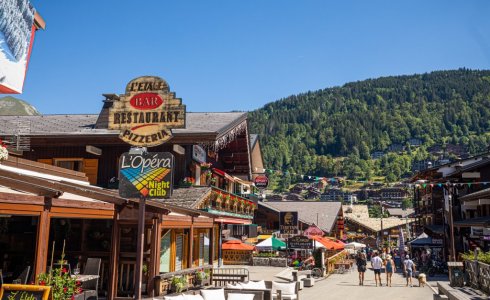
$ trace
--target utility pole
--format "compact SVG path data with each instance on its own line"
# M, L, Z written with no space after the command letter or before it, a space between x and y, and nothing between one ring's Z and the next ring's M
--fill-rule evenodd
M450 233L451 251L452 261L456 261L455 245L454 236L454 228L453 217L453 213L452 209L453 203L452 187L449 187L448 203L449 205L449 214L450 220L449 218L450 224Z
M381 239L380 237L381 248L383 248L384 244L384 240L383 223L383 212L384 210L383 205L383 201L380 201L381 209L381 220L380 218L381 224Z

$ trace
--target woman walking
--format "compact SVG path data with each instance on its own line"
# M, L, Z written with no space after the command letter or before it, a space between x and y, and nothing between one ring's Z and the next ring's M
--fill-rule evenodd
M362 253L359 253L356 259L356 263L359 274L359 285L363 285L364 280L364 276L366 269L367 261L365 253L361 252Z
M392 280L392 276L395 271L396 273L396 267L391 255L387 255L386 258L385 262L386 278L386 285L391 287Z

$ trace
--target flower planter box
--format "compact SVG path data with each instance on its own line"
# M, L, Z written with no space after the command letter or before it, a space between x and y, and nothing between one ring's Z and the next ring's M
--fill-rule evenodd
M209 278L199 280L199 279L196 278L194 282L195 286L200 286L200 287L208 285L210 285L210 278L208 277Z
M253 266L269 266L270 264L270 259L267 257L253 257Z
M270 260L270 266L279 267L287 267L287 259L285 258L277 258L271 257Z

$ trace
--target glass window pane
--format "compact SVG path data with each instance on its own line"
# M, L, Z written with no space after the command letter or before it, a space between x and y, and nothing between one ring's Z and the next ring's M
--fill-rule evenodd
M171 254L170 256L171 240L171 235L170 230L165 233L161 240L160 261L160 273L163 273L170 272L170 260Z

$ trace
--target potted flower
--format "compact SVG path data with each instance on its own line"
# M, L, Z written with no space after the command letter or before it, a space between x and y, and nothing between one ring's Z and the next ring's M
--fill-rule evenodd
M185 177L179 184L180 187L189 187L195 184L195 179L191 177Z
M187 281L187 277L184 275L180 276L173 276L171 280L171 292L174 293L180 293L185 290L187 289L187 285L188 285Z
M52 268L50 272L44 273L39 274L37 278L39 285L51 286L52 300L58 300L77 299L82 292L81 283L80 281L70 275L68 271L63 265L68 262L64 259L64 244L62 252L61 258L57 263L61 263L59 268ZM54 252L54 245L53 250Z
M201 269L195 273L195 284L196 286L200 286L209 285L210 283L210 281L209 270L205 270Z
M211 167L211 163L206 163L204 162L200 164L200 167L202 171L207 170L209 170Z
M8 159L8 151L6 147L6 146L0 138L0 162Z

